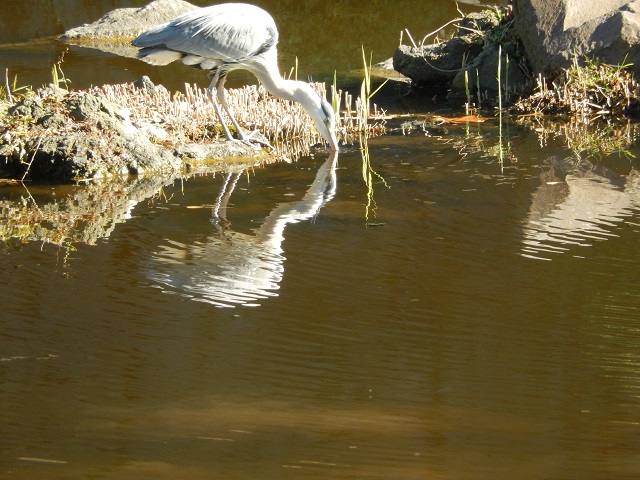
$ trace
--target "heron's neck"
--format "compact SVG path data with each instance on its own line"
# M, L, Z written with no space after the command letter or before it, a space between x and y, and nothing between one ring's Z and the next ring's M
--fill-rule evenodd
M256 76L269 92L275 96L288 100L300 101L296 94L304 82L293 80L287 80L282 77L278 69L277 62L273 61L272 62L266 61L267 62L262 62L254 69L254 73Z

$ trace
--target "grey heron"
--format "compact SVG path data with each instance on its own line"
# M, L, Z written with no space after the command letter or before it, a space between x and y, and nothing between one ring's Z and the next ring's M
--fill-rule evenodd
M299 102L312 118L319 133L335 152L339 149L335 131L335 118L332 106L307 83L283 78L278 70L277 53L278 32L275 22L269 13L257 6L239 3L224 3L190 11L166 23L157 26L139 35L131 44L140 49L137 57L153 65L165 65L180 59L184 64L210 71L211 82L207 90L227 140L234 140L222 117L218 103L223 107L236 130L240 141L247 143L252 137L243 132L230 110L225 99L224 86L228 72L238 69L248 70L256 76L271 94L281 98Z

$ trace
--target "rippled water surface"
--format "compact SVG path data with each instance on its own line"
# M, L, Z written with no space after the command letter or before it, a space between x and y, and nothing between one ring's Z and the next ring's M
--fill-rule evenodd
M7 242L0 246L0 403L0 478L263 479L279 478L350 479L638 478L640 442L640 206L637 145L589 159L575 153L560 136L541 139L534 130L508 121L501 133L497 121L458 126L415 123L410 131L394 118L388 135L369 139L370 162L377 173L372 192L364 185L359 145L347 145L336 159L319 149L313 157L236 172L168 179L122 179L109 185L0 185L0 208L20 211L18 204L86 212L65 231L68 239L61 246L41 241ZM54 215L30 238L44 238L58 218ZM391 89L386 92L389 108L402 111Z

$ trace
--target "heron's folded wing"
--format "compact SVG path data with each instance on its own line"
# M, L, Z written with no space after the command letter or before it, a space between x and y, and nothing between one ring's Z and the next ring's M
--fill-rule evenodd
M222 4L195 10L179 17L172 21L154 28L142 34L133 41L133 45L139 47L158 47L206 58L234 62L256 55L273 47L277 42L277 29L271 16L262 9L250 5Z

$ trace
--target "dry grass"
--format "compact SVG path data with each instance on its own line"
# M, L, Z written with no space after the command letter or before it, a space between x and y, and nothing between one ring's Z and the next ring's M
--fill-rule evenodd
M338 137L347 143L353 143L357 141L360 133L364 133L369 137L374 137L386 133L386 124L388 117L387 112L379 108L375 103L365 108L364 102L370 103L370 99L365 101L361 96L354 97L351 93L338 90L336 97L338 114L336 128ZM363 111L368 115L365 119L363 116Z
M217 121L215 111L205 89L194 85L185 84L185 91L172 94L159 85L153 93L134 87L132 83L94 87L90 93L104 98L128 110L131 119L134 124L146 124L158 127L166 132L166 138L155 138L158 143L166 142L172 144L196 142L203 143L223 140L222 130ZM288 159L296 159L310 153L311 146L323 142L310 117L298 103L281 99L270 95L263 86L250 85L239 88L226 90L226 99L239 124L249 131L256 130L265 136L276 149L276 154ZM351 142L364 122L358 117L360 98L355 99L347 92L338 91L335 95L339 112L337 119L337 135L344 142ZM384 133L385 113L374 107L368 119L364 121L370 135ZM326 98L326 85L317 82L314 86L318 93Z
M581 121L587 123L597 117L622 116L638 109L640 102L640 86L630 73L625 70L623 66L614 66L588 60L582 65L575 58L572 66L564 71L561 76L549 85L539 76L535 92L530 96L517 102L514 110L519 113L534 114L567 114L576 117Z
M539 76L536 90L530 97L519 100L514 108L515 112L522 114L515 118L517 123L527 126L537 133L541 145L545 145L550 138L561 138L573 152L577 159L596 158L615 152L631 155L627 148L637 140L639 131L638 125L625 117L637 115L640 107L640 86L631 74L622 66L614 66L587 60L582 65L575 57L572 66L563 71L562 75L549 85Z
M213 106L204 89L185 83L185 92L177 92L172 95L163 86L157 86L152 94L145 90L137 89L131 84L104 85L93 89L91 93L105 98L117 105L126 108L134 125L149 124L166 131L166 138L156 137L156 141L170 144L191 143L204 143L224 140ZM242 88L227 90L227 101L240 125L250 131L258 130L283 154L281 146L291 139L295 144L294 153L308 153L310 146L323 141L316 131L312 121L299 104L280 100L268 95L264 88L255 86L246 86Z
M144 127L152 141L169 149L178 145L190 143L212 143L225 141L215 111L205 89L186 84L184 92L169 93L163 86L157 86L151 91L135 88L132 83L93 87L89 93L109 101L125 110L135 127ZM19 159L20 163L29 163L43 138L59 135L64 136L79 132L107 139L111 133L87 122L74 121L62 102L84 92L67 92L51 86L34 91L9 85L8 76L0 92L0 157L7 159ZM310 154L311 147L323 142L310 117L298 103L279 99L269 94L263 86L252 86L226 90L226 98L239 123L247 131L257 130L277 149L271 158L291 161ZM379 111L375 105L369 112L369 118L362 118L362 100L332 87L332 98L337 111L337 136L344 143L353 143L362 129L366 129L369 137L385 132L385 112ZM64 124L44 127L36 123L34 119L7 114L7 110L27 97L47 105L55 112L67 118ZM327 96L325 84L313 84L320 95Z

